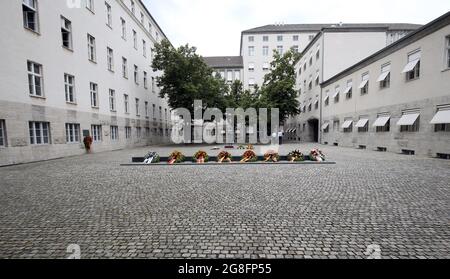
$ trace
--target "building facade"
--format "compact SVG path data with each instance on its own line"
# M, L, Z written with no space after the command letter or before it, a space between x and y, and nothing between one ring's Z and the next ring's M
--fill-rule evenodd
M23 0L19 1L1 1L0 9L1 58L4 66L0 70L0 165L5 165L44 160L86 153L82 140L89 135L93 138L93 152L106 151L146 145L152 143L168 142L170 131L170 112L166 100L159 98L156 78L160 73L152 71L153 44L167 38L141 1L125 0L88 0L80 1Z
M207 65L214 70L212 75L216 76L218 74L226 81L229 83L233 83L235 81L241 81L243 73L243 61L241 56L227 56L223 57L202 57Z
M450 12L443 16L328 79L322 83L323 99L322 97L321 138L322 144L427 156L450 158Z

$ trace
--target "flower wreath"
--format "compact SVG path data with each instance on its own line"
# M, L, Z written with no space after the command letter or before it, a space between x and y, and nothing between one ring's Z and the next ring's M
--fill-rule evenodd
M321 150L317 149L313 149L310 154L310 157L312 161L322 162L325 161L325 156L322 152Z
M276 151L272 150L270 150L265 153L264 158L265 162L278 162L280 160L280 156L279 155Z
M209 161L209 157L207 153L204 151L199 151L195 153L193 157L193 161L197 163L205 163Z
M173 151L169 156L169 164L174 164L181 163L185 161L185 157L181 152L177 151Z
M241 162L243 163L252 162L256 162L258 159L254 151L250 150L248 150L243 154Z
M304 161L304 157L303 153L298 150L293 150L295 151L290 152L287 157L289 162L297 162Z
M232 161L232 156L229 152L225 151L221 151L217 157L217 161L220 163L226 162L231 163Z

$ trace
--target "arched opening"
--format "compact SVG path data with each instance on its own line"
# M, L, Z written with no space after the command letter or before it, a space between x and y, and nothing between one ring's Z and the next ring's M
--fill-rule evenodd
M311 135L311 140L316 143L319 141L319 120L314 118L309 120L308 121L309 134Z

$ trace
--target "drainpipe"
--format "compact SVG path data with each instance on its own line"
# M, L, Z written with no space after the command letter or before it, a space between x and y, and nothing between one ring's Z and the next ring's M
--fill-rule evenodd
M322 131L323 111L323 89L321 85L320 84L319 104L319 123L318 127L319 131L318 133L319 137L319 144L322 144L323 131ZM325 56L324 37L324 33L322 30L322 40L321 44L322 48L321 61L322 66L321 71L321 75L322 83L324 80L324 64Z

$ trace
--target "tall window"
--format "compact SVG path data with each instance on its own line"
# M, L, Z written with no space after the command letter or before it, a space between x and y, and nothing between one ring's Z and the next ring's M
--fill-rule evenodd
M89 34L87 35L88 45L88 57L90 61L95 62L96 60L96 49L95 38Z
M107 26L112 27L112 10L110 5L106 2L105 1L106 11L106 22Z
M381 67L381 74L378 80L380 83L380 89L390 88L390 70L391 66L390 63L388 64L386 64Z
M283 55L283 46L277 46L277 52L281 55Z
M80 124L66 123L66 142L69 143L79 143L80 141Z
M136 116L140 116L140 101L137 97L135 100L136 112Z
M50 124L47 122L29 122L30 143L30 144L34 145L38 145L49 144L50 142Z
M249 63L249 64L248 68L249 72L253 72L255 70L255 66L254 63Z
M30 96L35 96L42 97L43 95L43 82L42 65L29 61L27 63L28 72L29 92Z
M6 133L5 122L4 120L0 120L0 147L5 147L6 145Z
M110 110L111 112L115 112L116 110L116 95L115 90L111 89L109 89L109 98Z
M99 107L98 92L98 85L94 83L91 82L90 85L90 89L91 105L93 108L97 108Z
M350 99L352 98L353 86L353 82L352 80L348 80L347 83L347 85L345 93L346 99Z
M143 72L144 76L144 88L147 89L148 87L148 75L146 71Z
M255 47L254 46L250 46L248 47L249 55L250 56L254 56L255 54Z
M297 35L293 35L293 41L299 41L299 36Z
M124 57L122 57L122 70L123 76L124 78L128 78L128 72L127 59Z
M94 0L86 0L86 8L91 11L94 12Z
M369 73L364 73L362 76L362 83L360 85L361 95L363 95L368 94L369 86Z
M140 16L141 20L141 24L144 25L145 21L145 17L143 13L141 11Z
M119 133L118 126L110 126L110 139L113 141L117 141L119 138Z
M127 126L126 125L125 130L126 139L130 139L131 137L131 127Z
M162 108L163 107L159 106L159 119L162 120Z
M152 89L152 93L155 93L155 78L153 77L151 77L151 79L152 85L151 83Z
M283 40L283 36L282 35L278 35L277 37L277 41L280 42L284 41Z
M152 116L155 121L156 119L156 105L154 104L152 104Z
M138 66L136 65L134 65L134 82L137 84L139 84L139 79L138 70Z
M133 0L131 0L130 3L131 8L131 12L132 12L134 16L135 12L135 4Z
M142 128L140 127L136 127L136 136L138 139L141 138L142 134Z
M148 103L146 100L145 105L145 109L144 107L145 111L145 117L148 118L149 116L149 110Z
M39 32L38 25L38 13L37 0L23 0L22 5L23 17L23 21L24 27L35 32Z
M122 17L121 19L121 29L122 33L121 37L125 40L126 40L126 22Z
M166 107L164 111L165 111L165 122L168 122L168 111Z
M91 134L94 142L101 142L102 140L102 126L100 125L92 125L91 128Z
M64 74L65 93L65 96L66 102L70 103L74 103L76 102L75 97L75 77L71 75L67 74Z
M269 40L269 36L263 36L263 42L268 42Z
M133 41L134 47L137 51L138 46L137 45L137 33L134 29L132 32L133 32Z
M446 65L447 63L446 67L449 68L450 68L450 37L449 35L446 39Z
M143 56L146 57L147 57L147 51L146 42L147 41L143 40Z
M108 47L107 48L107 58L108 70L110 71L114 71L114 53L113 49L112 49Z
M71 49L73 48L72 41L72 29L71 22L65 18L61 16L61 27L62 43L63 47L68 48L66 49Z
M299 46L298 45L294 45L292 48L294 52L298 53L299 51Z
M249 36L248 39L249 42L254 42L254 36Z
M408 55L408 63L405 67L403 71L406 75L406 81L411 81L419 78L420 76L420 67L421 51L419 50Z
M263 56L269 56L269 47L267 46L263 46Z
M124 94L124 109L126 114L130 113L129 112L129 96L126 94Z

